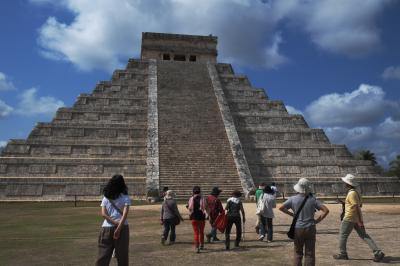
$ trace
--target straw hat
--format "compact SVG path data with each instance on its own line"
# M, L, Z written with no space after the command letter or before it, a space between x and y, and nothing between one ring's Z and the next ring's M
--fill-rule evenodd
M349 185L354 186L352 187L358 186L358 181L357 183L355 179L357 178L355 176L351 174L347 174L346 176L341 178L343 182L344 182Z
M309 180L305 178L300 178L302 179L299 179L298 183L294 185L294 190L299 193L306 193L311 192L311 184Z

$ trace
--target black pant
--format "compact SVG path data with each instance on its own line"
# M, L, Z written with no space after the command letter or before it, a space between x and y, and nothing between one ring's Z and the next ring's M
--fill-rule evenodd
M236 228L236 236L235 245L238 246L240 242L241 238L242 230L241 221L241 217L229 217L228 215L228 220L226 229L225 234L225 243L226 247L229 247L230 245L230 235L233 224L235 224Z
M261 216L261 220L262 226L260 229L260 233L263 235L265 235L265 230L267 233L267 240L272 241L273 239L273 227L272 218L268 218Z
M175 225L173 217L172 219L165 219L163 222L164 231L163 232L163 237L166 241L168 239L168 235L170 230L171 230L170 238L170 242L175 242L176 236L175 229Z

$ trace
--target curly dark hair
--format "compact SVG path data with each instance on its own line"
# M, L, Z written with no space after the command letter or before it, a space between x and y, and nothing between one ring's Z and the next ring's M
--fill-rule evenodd
M117 198L122 194L128 195L128 189L125 183L124 179L122 175L116 174L110 179L105 187L104 186L103 192L104 196L109 199L113 199L113 200Z

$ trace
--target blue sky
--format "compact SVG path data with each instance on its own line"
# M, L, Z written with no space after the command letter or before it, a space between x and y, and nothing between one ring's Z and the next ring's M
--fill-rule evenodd
M79 94L92 91L97 81L109 79L114 69L123 68L129 58L138 58L140 51L140 38L143 31L214 35L219 37L219 61L232 63L236 72L248 75L253 86L264 88L271 99L283 100L290 112L303 114L310 126L323 128L333 143L347 145L352 150L369 149L376 154L380 163L386 166L400 151L400 0L322 0L318 1L294 0L165 0L161 1L117 0L9 0L0 3L0 143L3 147L10 138L26 138L36 122L49 121L60 106L71 106Z

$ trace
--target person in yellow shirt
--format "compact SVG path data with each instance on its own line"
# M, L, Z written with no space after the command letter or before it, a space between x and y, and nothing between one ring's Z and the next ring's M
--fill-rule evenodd
M348 174L344 177L342 177L343 182L345 183L348 190L347 195L345 201L345 211L343 219L341 224L339 236L339 245L340 253L332 257L338 260L348 260L347 247L347 240L354 227L360 238L364 240L369 246L373 252L374 256L374 261L377 262L382 261L385 255L377 246L373 240L366 232L364 225L361 209L362 204L361 199L361 194L355 189L358 185L355 179L354 175Z

